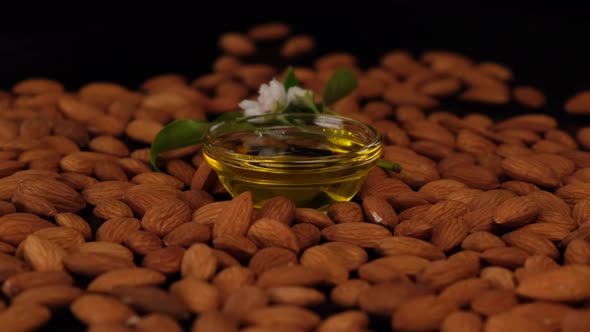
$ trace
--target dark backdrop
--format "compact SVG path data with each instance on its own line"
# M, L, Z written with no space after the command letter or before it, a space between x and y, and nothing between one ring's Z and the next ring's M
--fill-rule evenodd
M590 27L586 9L581 6L542 7L531 5L481 5L475 1L450 4L446 1L311 1L279 0L274 1L196 1L188 3L170 2L165 5L100 2L66 6L52 3L41 5L26 3L3 10L0 22L0 88L7 88L16 81L30 76L46 76L56 78L73 88L92 80L113 80L134 88L146 77L161 73L178 72L193 77L209 70L210 64L219 51L216 45L216 36L225 31L244 30L253 23L274 20L283 20L292 23L296 32L314 34L320 42L318 52L340 50L351 51L359 55L363 64L374 64L380 55L393 48L405 48L414 52L434 48L460 51L481 60L493 60L508 64L514 69L518 80L524 83L533 83L561 97L588 86L590 50L587 46Z

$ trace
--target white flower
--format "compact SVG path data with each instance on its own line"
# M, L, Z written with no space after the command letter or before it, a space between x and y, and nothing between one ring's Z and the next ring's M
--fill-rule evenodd
M338 118L323 115L319 115L315 118L314 123L320 127L336 129L341 129L342 127L342 120Z
M259 102L250 100L243 100L239 105L244 111L244 115L248 117L250 116L263 115L265 112L260 106Z
M287 105L287 95L283 84L274 79L268 84L264 84L260 87L259 92L259 96L258 101L262 110L265 112L279 112L283 110Z
M304 101L309 91L296 86L294 86L289 88L287 92L287 96L288 104L293 104L297 106L306 106L305 101Z

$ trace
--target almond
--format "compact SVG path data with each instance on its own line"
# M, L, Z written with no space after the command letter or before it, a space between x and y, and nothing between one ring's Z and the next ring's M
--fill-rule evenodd
M383 157L386 161L393 162L400 164L402 171L395 176L400 179L412 187L419 187L431 181L437 180L441 177L436 169L434 162L411 151L400 147L388 146L383 149Z
M517 288L517 293L522 296L540 300L557 301L577 301L587 299L590 295L590 289L589 285L590 271L585 265L571 265L569 266L560 268L540 273L523 280Z
M158 205L147 209L141 221L141 227L159 236L163 236L169 233L182 224L188 222L191 217L191 211L189 207L185 202L175 199L173 200L165 200Z
M470 250L483 252L489 249L501 247L505 247L506 245L503 240L491 233L484 231L480 231L472 233L465 238L461 244L461 247L466 250Z
M271 326L283 325L299 327L303 329L309 330L320 324L320 318L317 314L305 309L290 305L277 305L275 306L262 308L251 311L245 318L246 322L253 324L257 324Z
M537 302L523 303L519 304L511 308L510 313L528 318L536 321L554 330L559 330L569 313L574 311L566 305L548 302L535 301Z
M189 315L188 310L182 301L175 296L159 288L146 286L136 287L122 286L113 289L110 294L118 298L124 303L141 312L148 313L157 313L169 315L177 319L182 320L187 319Z
M441 289L459 280L474 276L479 272L480 267L479 256L473 252L465 251L456 254L450 257L446 260L432 262L416 276L419 282L425 283L433 288Z
M446 317L457 309L452 303L431 295L425 295L411 299L400 306L393 317L392 324L392 328L402 330L434 330L438 329Z
M198 243L192 245L185 253L182 260L181 273L183 277L190 276L194 278L206 280L212 278L216 271L217 267L217 260L211 248L203 244Z
M78 298L71 304L70 309L73 315L79 320L87 324L122 323L136 315L129 307L116 299L111 297L97 294L84 294Z
M185 278L170 285L170 292L180 298L193 313L199 313L216 310L220 307L221 301L219 291L212 285L200 280L192 278Z
M536 163L529 158L523 157L512 156L502 160L502 166L505 173L512 178L516 180L520 180L528 182L544 187L557 187L560 183L560 179L553 169L542 164Z
M359 298L362 292L367 289L371 287L368 281L357 279L350 279L333 288L330 294L331 300L336 304L342 307L354 307L358 306L359 302Z
M469 230L466 224L462 218L454 218L438 223L433 229L431 241L434 245L438 247L443 251L449 251L457 246L467 237Z
M185 252L184 248L176 246L170 246L159 249L152 251L145 256L142 262L142 266L163 273L168 274L172 274L177 273L181 270L181 266Z
M213 237L223 234L246 235L247 230L249 229L253 213L252 193L246 192L239 195L232 200L230 204L225 208L223 212L219 214L213 228Z
M58 212L54 205L48 200L40 196L21 193L16 191L11 200L19 210L47 217L55 216Z
M588 310L576 310L568 313L565 317L562 323L561 327L563 332L571 332L582 331L590 326L590 321L588 313Z
M487 316L507 311L518 303L518 301L512 290L502 289L490 289L483 292L471 302L471 309L475 312Z
M16 192L24 194L40 196L45 198L60 212L77 212L85 207L86 205L82 196L70 187L61 182L53 180L31 180L25 180L19 183L16 189Z
M133 254L130 250L123 246L117 243L107 242L86 242L74 248L72 248L71 253L93 253L104 254L122 258L128 261L133 261Z
M547 256L554 259L559 259L559 253L557 249L550 240L524 231L515 231L504 235L502 238L506 243L512 246L522 249L532 255L538 254Z
M83 293L81 289L68 285L48 285L27 289L20 293L12 299L13 303L28 304L38 304L55 309L61 308L68 305Z
M248 238L250 239L260 247L270 247L274 246L287 248L297 253L299 252L299 248L295 234L292 231L287 225L277 220L267 218L263 218L256 221L249 229L247 233Z
M307 249L301 256L300 261L301 265L314 269L324 275L326 281L335 284L340 284L348 279L348 270L345 265L344 262L335 252L328 248L323 246L315 246Z
M519 197L511 198L502 203L495 212L494 219L495 222L507 227L520 227L533 221L537 216L540 211L540 209L534 200L526 196Z
M133 213L129 207L124 203L119 200L111 199L106 199L98 202L96 206L93 211L94 215L99 218L107 220L110 219L124 217L133 217Z
M364 223L344 223L342 224L338 224L324 228L321 233L323 237L330 241L346 242L366 248L376 247L381 239L391 236L391 233L385 228L379 225Z
M367 262L368 258L367 252L362 248L358 246L348 243L342 242L328 242L321 245L330 249L341 258L341 259L348 271L354 271L363 264Z
M85 188L82 193L83 196L86 201L91 204L96 205L101 201L105 199L114 199L118 200L123 198L128 189L134 186L131 183L122 181L105 181L103 182L98 182Z
M226 298L232 293L238 289L245 286L254 284L255 279L255 275L253 271L247 268L238 265L227 268L218 273L214 279L213 283L219 291L222 298Z
M376 249L380 254L388 256L401 255L412 255L432 260L445 259L445 254L439 248L425 241L409 237L396 236L384 239L379 242Z
M188 163L182 160L178 159L174 159L167 162L166 167L167 172L181 181L186 185L191 186L191 180L196 170Z
M124 143L112 136L99 136L92 139L89 143L89 147L94 151L106 153L122 157L129 155L129 151L127 147Z
M431 291L426 288L418 287L407 281L400 282L383 282L362 290L359 297L359 305L363 310L375 315L384 316L389 316L391 312L397 311L399 307L413 297L424 295Z
M263 288L267 288L283 286L311 286L316 285L324 281L325 277L323 273L311 268L299 265L284 265L269 269L261 273L257 281L257 286Z
M65 250L52 242L35 235L29 235L23 242L23 251L25 260L37 271L52 271L56 270L58 271L63 270L63 259L66 255Z
M74 253L65 257L63 261L66 268L73 273L85 276L94 277L109 271L118 269L135 267L133 263L126 259L105 254L93 253Z
M169 316L164 314L153 313L145 316L140 319L135 326L135 329L142 332L159 331L182 332L182 328L179 322L178 322Z
M545 238L551 241L560 241L570 235L570 227L562 224L549 222L540 222L536 223L530 224L518 229L521 231L525 232Z
M361 222L364 220L362 207L358 204L353 202L336 202L329 206L327 213L329 218L336 223L357 222Z
M590 243L584 240L578 239L574 239L568 244L564 254L564 260L566 264L590 264Z
M132 210L136 215L143 216L150 207L156 206L167 200L179 198L180 191L168 185L156 184L140 184L128 189L124 194L123 200Z
M315 43L313 38L309 36L305 35L297 35L299 36L294 36L287 40L281 49L281 55L284 57L290 58L306 54L312 51L315 46Z
M327 216L323 213L317 210L308 208L296 208L294 217L296 222L303 223L309 223L321 229L334 224L332 220Z
M478 315L471 312L457 311L456 312L449 314L444 320L440 328L440 332L474 332L481 331L483 326L482 319Z
M51 227L42 229L37 231L33 234L42 238L50 241L66 250L70 250L72 248L84 243L84 239L81 233L73 228L65 227L59 226L61 227Z
M363 210L366 216L369 221L374 223L383 225L388 228L393 229L397 225L398 221L398 217L392 207L387 202L387 201L381 198L372 196L368 196L363 198Z
M589 104L590 102L590 93L587 91L583 91L571 97L567 100L565 104L565 108L566 112L573 114L587 114L590 110Z
M268 218L276 220L288 225L292 225L291 224L295 216L296 205L292 201L287 198L278 196L280 197L275 197L265 202L263 206L260 210L258 214L258 218Z
M245 286L238 289L228 296L223 306L222 311L230 316L240 320L252 311L266 306L268 302L268 297L266 293L259 288L252 286Z
M160 239L156 234L145 231L134 231L128 235L125 241L125 245L129 248L136 253L141 255L145 255L149 253L162 247L162 243Z
M590 192L590 184L584 183L578 184L569 184L558 189L555 193L558 197L562 199L563 201L571 206L573 206L579 201L584 199L588 197Z
M298 260L294 252L285 248L279 247L268 247L260 250L256 252L250 260L248 265L250 269L251 269L258 274L260 274L267 270L280 266L296 264Z
M513 247L499 247L486 250L482 253L481 258L490 264L495 265L501 266L512 269L523 265L529 254L525 251L519 248Z
M573 218L579 226L582 226L590 222L590 200L579 200L574 206L572 210L572 216Z
M89 291L100 292L110 292L113 288L121 286L143 286L158 285L164 283L167 278L159 272L145 268L125 268L123 269L118 269L109 271L100 275L89 284L88 289Z
M5 280L2 286L2 291L6 296L13 297L21 293L23 290L34 289L38 287L54 285L72 285L74 281L71 276L64 272L60 271L36 271L32 272L19 273Z
M140 229L140 221L134 218L114 218L106 221L100 226L96 232L96 239L99 241L104 241L108 242L121 243L125 241L129 235L131 233Z
M251 240L243 236L231 235L223 235L218 237L213 240L213 247L217 249L222 250L239 260L246 261L252 257L258 250L257 245Z
M509 190L520 196L525 196L531 194L532 192L539 191L538 187L530 183L522 181L513 180L511 181L507 181L502 183L500 187L503 189Z
M216 221L218 217L221 213L223 211L227 208L231 201L221 201L219 202L213 202L202 206L192 213L191 220L193 222L206 225L213 225Z
M240 34L236 33L226 33L219 38L219 47L225 51L238 56L245 56L252 55L256 50L255 45L246 37Z
M528 331L532 331L547 332L552 330L537 321L528 318L510 313L501 313L496 315L490 316L486 322L484 329L488 332L498 332L503 331L507 332Z
M321 238L321 234L319 229L315 226L311 224L305 223L300 223L302 224L297 224L291 227L292 232L295 234L299 248L303 250L315 245L319 244Z
M83 235L84 239L90 239L92 234L89 224L83 219L79 216L72 213L60 213L54 216L57 224L64 227L68 227L76 230Z
M157 134L163 127L163 125L155 121L151 120L134 120L128 124L125 133L132 139L144 143L151 143Z
M194 332L219 331L220 332L233 332L238 331L238 322L228 315L223 313L211 311L202 314L196 319L194 323L191 331Z
M16 304L12 305L0 313L0 326L7 331L30 331L39 329L51 319L51 312L46 307L36 304L27 304Z
M473 277L457 281L444 289L440 294L440 298L451 302L460 307L467 305L474 299L478 297L481 293L491 287L491 282L486 279Z
M181 181L170 175L162 173L143 173L137 175L131 179L131 182L138 184L158 184L170 186L179 189L183 189L185 185Z
M208 242L211 236L211 227L193 222L189 222L181 225L177 227L166 235L163 239L163 243L168 246L183 246L187 247L197 242L201 242L203 243Z

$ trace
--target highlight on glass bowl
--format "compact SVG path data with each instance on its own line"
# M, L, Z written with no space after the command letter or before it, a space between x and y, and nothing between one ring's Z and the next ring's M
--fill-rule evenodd
M157 170L156 159L160 153L187 146L202 143L205 160L216 172L221 182L233 197L247 191L252 193L255 206L260 206L267 200L276 196L284 196L294 201L297 206L323 209L333 202L350 200L359 190L370 169L377 166L399 172L399 165L380 160L382 139L378 131L367 124L341 116L329 109L330 105L343 98L356 88L356 77L350 70L337 70L327 83L320 103L316 103L314 92L300 88L294 71L290 68L283 83L275 80L261 86L257 100L245 100L240 103L241 110L226 113L211 122L196 120L177 120L162 129L153 142L151 148L151 164Z

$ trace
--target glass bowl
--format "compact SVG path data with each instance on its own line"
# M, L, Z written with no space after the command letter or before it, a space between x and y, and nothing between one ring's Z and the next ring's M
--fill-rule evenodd
M350 200L359 190L369 170L375 166L381 155L382 149L382 138L376 129L355 120L335 115L301 113L303 114L273 114L238 118L213 125L203 139L203 151L206 160L217 173L221 182L231 195L235 196L243 192L250 191L253 196L255 206L260 206L267 200L276 196L284 196L294 201L297 206L323 209L333 202Z

